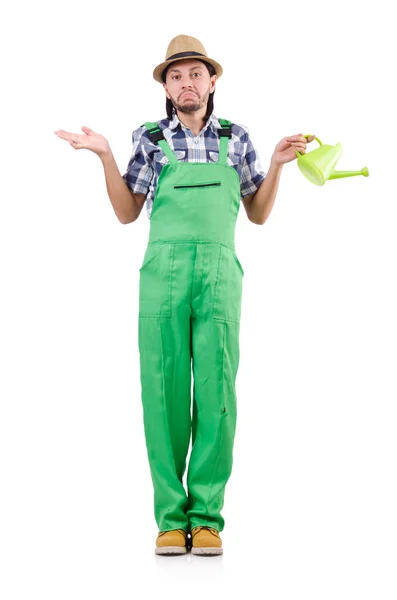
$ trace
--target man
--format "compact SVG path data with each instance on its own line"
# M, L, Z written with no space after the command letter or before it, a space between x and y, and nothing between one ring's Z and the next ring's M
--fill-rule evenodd
M133 151L125 174L121 177L106 138L83 126L84 135L57 131L57 135L69 141L74 148L86 148L98 153L104 166L108 193L117 217L123 224L137 220L146 200L150 227L148 244L140 271L139 302L139 344L145 437L154 490L154 510L159 532L156 542L156 554L184 554L191 544L192 554L217 555L223 552L220 533L225 525L221 514L226 484L231 474L236 418L235 384L239 360L239 335L243 272L234 247L235 222L242 201L248 217L254 224L264 224L274 204L283 165L296 158L295 148L304 154L308 140L301 134L281 139L275 148L267 175L262 169L247 129L224 119L217 119L213 112L213 100L216 82L223 72L220 64L208 56L200 40L181 34L170 41L165 60L154 69L153 76L165 88L167 119L143 124L133 132ZM191 438L192 448L187 476L187 494L182 482ZM190 395L193 369L193 400Z

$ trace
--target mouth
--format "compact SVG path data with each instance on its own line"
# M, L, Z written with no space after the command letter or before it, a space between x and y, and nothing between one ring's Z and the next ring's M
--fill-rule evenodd
M189 96L195 96L197 95L191 92L189 92L187 93L182 94L182 97Z

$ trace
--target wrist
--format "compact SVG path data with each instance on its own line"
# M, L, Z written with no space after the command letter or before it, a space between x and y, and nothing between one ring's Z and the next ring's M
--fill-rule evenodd
M270 168L272 168L276 170L281 171L284 165L284 163L282 163L278 162L273 154L271 158L270 164Z
M110 148L106 151L102 152L99 154L98 155L100 159L103 163L106 162L107 162L113 158L113 155L111 150Z

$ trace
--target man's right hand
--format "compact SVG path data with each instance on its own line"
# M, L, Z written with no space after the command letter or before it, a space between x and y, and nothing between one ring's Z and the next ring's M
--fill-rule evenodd
M109 144L105 137L89 128L84 126L81 127L85 134L72 133L62 130L58 130L54 132L59 137L68 141L73 148L78 149L87 149L95 153L101 158L111 152Z

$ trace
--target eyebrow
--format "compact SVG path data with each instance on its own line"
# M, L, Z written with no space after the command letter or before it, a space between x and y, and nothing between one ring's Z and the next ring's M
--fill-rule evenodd
M201 69L199 70L203 69L203 67L198 65L199 66L192 67L188 70L192 71L190 70ZM172 69L168 72L172 73L170 72L181 72L180 70L176 69Z

